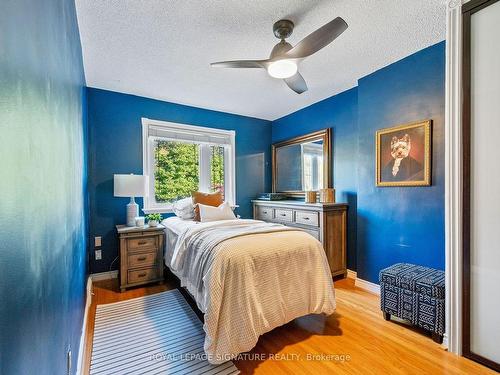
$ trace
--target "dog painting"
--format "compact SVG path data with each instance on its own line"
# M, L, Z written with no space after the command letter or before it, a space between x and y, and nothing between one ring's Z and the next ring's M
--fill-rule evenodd
M376 138L376 180L377 186L427 186L431 184L430 178L431 154L431 121L429 120L384 129L377 131Z

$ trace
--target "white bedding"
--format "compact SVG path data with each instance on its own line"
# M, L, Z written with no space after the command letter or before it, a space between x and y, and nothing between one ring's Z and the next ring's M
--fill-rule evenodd
M163 220L162 223L168 230L172 231L176 234L180 233L187 228L195 226L199 224L200 223L192 220L184 220L176 216L172 216Z
M171 268L170 264L174 249L177 242L178 236L181 233L185 230L190 227L195 226L200 223L190 220L183 220L176 216L174 216L163 220L162 223L165 227L165 236L164 261L166 266L180 279L180 274ZM181 282L182 285L182 279Z
M308 233L281 225L252 220L230 220L201 223L173 218L162 221L166 228L165 264L181 279L181 285L185 286L194 297L200 310L205 313L204 327L206 335L204 348L210 362L221 363L253 348L259 336L298 317L312 313L322 313L331 314L335 308L333 285L327 259L321 244Z

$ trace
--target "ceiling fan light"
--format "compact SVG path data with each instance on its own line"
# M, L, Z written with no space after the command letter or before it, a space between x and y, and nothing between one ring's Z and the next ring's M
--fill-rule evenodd
M290 60L278 60L270 63L267 69L268 73L271 77L282 79L289 78L297 73L297 67L296 63Z

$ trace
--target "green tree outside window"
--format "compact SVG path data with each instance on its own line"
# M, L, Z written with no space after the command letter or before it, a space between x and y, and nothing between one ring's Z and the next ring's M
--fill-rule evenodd
M170 203L183 198L190 196L193 191L199 190L200 184L200 145L197 144L158 140L155 144L154 152L155 160L155 199L157 203ZM219 146L210 146L210 188L211 192L219 190L224 194L224 146Z

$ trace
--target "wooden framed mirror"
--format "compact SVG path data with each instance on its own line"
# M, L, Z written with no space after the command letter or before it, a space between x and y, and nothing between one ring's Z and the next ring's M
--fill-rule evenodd
M332 187L331 148L331 130L329 128L273 144L272 147L272 191L295 197L303 197L305 192L315 190Z

